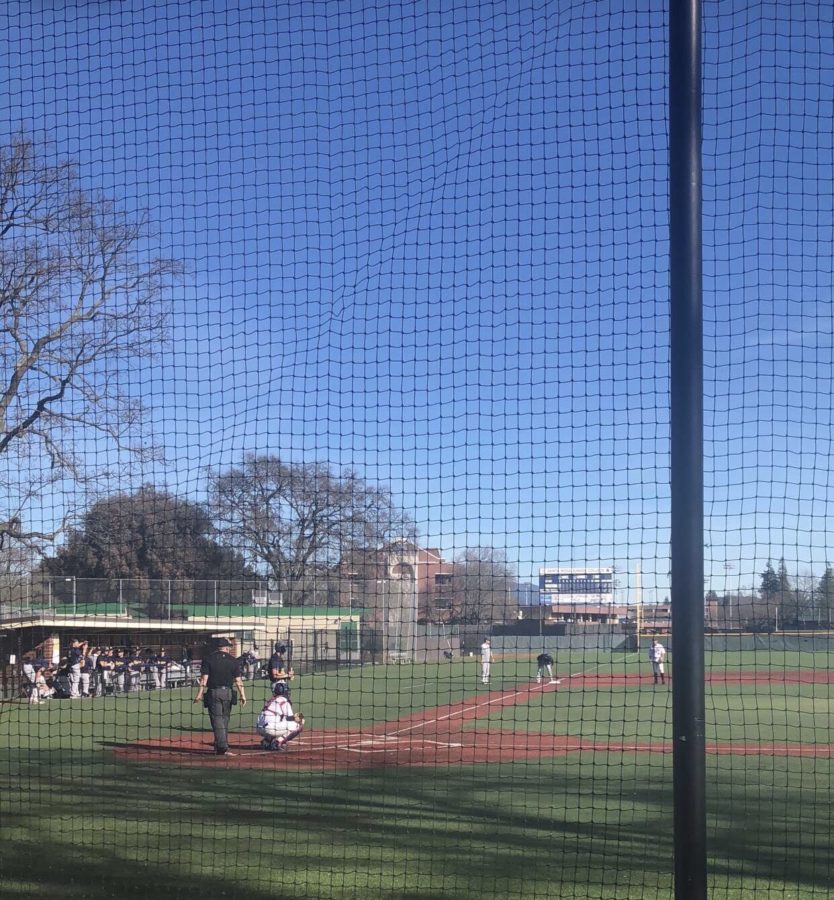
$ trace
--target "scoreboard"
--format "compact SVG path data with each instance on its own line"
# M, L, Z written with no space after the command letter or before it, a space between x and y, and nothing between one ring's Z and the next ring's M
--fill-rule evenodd
M540 604L614 604L614 573L612 568L586 568L540 568L539 573L539 584Z

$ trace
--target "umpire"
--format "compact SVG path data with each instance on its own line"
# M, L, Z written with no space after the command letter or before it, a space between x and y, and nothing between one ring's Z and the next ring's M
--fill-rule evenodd
M240 662L230 654L231 642L223 637L216 641L216 649L202 660L199 690L193 702L198 703L204 700L204 704L209 713L212 728L214 735L214 746L216 755L235 756L228 748L228 732L231 708L235 701L234 697L233 686L237 688L242 706L247 705Z

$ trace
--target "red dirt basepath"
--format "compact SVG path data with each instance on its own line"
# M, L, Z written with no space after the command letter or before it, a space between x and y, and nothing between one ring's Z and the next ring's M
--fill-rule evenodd
M385 767L433 767L521 761L574 753L672 753L671 743L630 738L598 741L576 737L503 729L475 730L468 727L471 723L502 708L529 702L534 696L559 689L596 690L626 686L643 690L669 690L669 686L654 686L650 677L595 675L578 675L563 679L561 686L531 683L519 688L483 693L453 704L424 710L404 718L356 729L307 730L282 753L261 750L257 734L231 734L232 758L214 755L210 733L139 741L115 747L115 756L137 762L227 768L275 768L325 772ZM769 744L747 741L707 744L707 752L714 754L821 757L834 757L834 745ZM727 684L785 684L829 682L828 671L782 671L773 673L742 672L710 674L709 682Z

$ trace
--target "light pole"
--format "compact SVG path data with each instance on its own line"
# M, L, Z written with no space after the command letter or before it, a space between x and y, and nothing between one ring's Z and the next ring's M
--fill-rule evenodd
M417 620L419 616L419 602L416 577L411 577L411 595L410 599L411 605L410 638L410 645L409 649L411 656L411 661L414 662L416 658L417 648Z
M349 606L349 627L347 632L348 640L348 664L352 666L352 660L354 648L353 611L353 597L354 585L359 577L359 573L355 572L348 572L348 582L349 592L348 596Z
M77 581L76 576L65 577L65 582L72 582L72 593L73 615L77 615Z
M388 628L386 602L386 590L387 580L383 579L377 579L375 583L378 587L377 589L376 606L378 611L379 605L379 594L381 591L382 599L382 617L381 621L382 631L382 641L383 663L387 663L388 649Z

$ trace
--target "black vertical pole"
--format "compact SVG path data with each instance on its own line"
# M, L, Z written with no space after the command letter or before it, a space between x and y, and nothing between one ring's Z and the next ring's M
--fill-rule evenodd
M707 895L706 850L704 654L703 582L704 565L703 482L703 401L701 171L701 0L671 0L669 42L671 380L671 585L674 664L673 721L675 900L703 900Z

